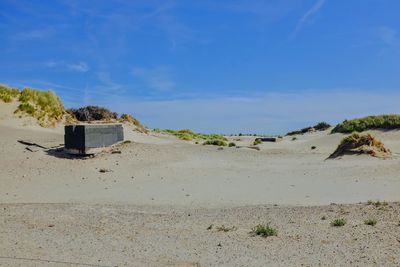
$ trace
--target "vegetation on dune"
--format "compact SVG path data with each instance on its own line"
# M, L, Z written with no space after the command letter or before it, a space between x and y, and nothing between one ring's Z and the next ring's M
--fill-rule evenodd
M336 227L341 227L343 226L348 222L344 219L335 219L335 220L331 222L331 226Z
M178 130L172 130L168 129L162 130L157 128L153 130L157 133L159 133L166 134L175 136L180 139L182 140L189 141L195 140L216 141L223 141L223 142L227 141L227 138L221 135L215 134L205 134L195 133L192 131L188 129Z
M300 135L304 134L308 132L317 131L324 131L330 128L331 126L331 125L325 122L319 122L319 123L311 127L307 127L300 130L293 131L286 134L288 136L296 135Z
M21 92L20 91L20 90L13 88L8 87L3 85L0 85L0 100L1 100L6 103L10 103L12 100L18 98Z
M208 140L204 142L203 145L208 145L223 146L227 146L227 143L225 141L221 140Z
M347 154L366 154L370 155L374 157L386 158L390 156L391 154L390 150L386 149L383 143L374 137L370 134L364 134L354 133L344 138L343 138L341 142L335 151L328 158L335 158Z
M374 226L377 224L377 220L375 219L368 219L364 221L364 223L365 225Z
M259 224L252 229L252 233L255 235L261 236L264 237L277 236L278 232L275 228L272 228L269 224L265 225Z
M236 147L236 144L233 142L231 142L227 145L230 147Z
M24 88L20 93L18 99L20 103L15 113L24 113L29 115L37 119L38 123L43 127L54 127L56 123L60 122L63 120L66 113L61 101L53 92L49 91L43 91L35 90L28 88Z
M128 114L122 114L119 119L119 122L124 123L128 123L136 126L136 130L143 133L148 133L148 130L136 119L130 115Z
M379 201L368 200L367 204L373 206L377 207L377 208L379 207L388 206L388 203L384 201L382 202L378 200Z
M393 115L389 115L369 116L365 117L351 120L346 120L336 126L332 131L332 133L345 133L360 132L368 130L377 129L386 129L384 130L400 129L400 115L391 114Z
M225 232L236 231L237 229L237 227L236 226L228 227L224 225L221 226L215 228L218 230L216 231L221 232Z
M18 89L9 87L4 85L0 85L0 100L7 103L17 100L19 101L19 105L13 113L24 114L36 119L41 127L53 127L58 123L62 122L71 123L76 123L79 121L93 121L97 120L102 121L119 121L123 123L130 123L136 126L136 130L140 132L147 133L148 131L138 120L127 114L123 114L118 119L118 114L102 107L94 106L88 106L75 109L65 109L60 99L51 91L44 91L28 88L24 88L22 91Z
M262 140L257 138L256 140L255 138L255 142L254 140L253 145L255 145L255 146L263 143Z
M118 114L107 109L107 108L95 106L87 106L76 109L68 109L69 113L73 114L78 121L113 121L117 120L118 116Z

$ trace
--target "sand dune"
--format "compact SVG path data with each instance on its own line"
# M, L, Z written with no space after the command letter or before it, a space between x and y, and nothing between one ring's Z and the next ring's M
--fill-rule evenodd
M220 149L214 146L205 146L179 140L171 136L153 133L147 134L139 133L131 126L124 125L125 138L134 142L121 146L121 154L104 153L93 158L70 158L58 148L63 142L62 126L52 129L43 129L30 120L12 114L13 104L1 104L0 133L1 137L0 186L1 217L7 218L0 223L1 229L5 229L0 236L0 266L54 266L55 262L61 266L77 262L102 266L229 266L348 265L399 265L400 261L398 227L399 203L391 203L384 211L355 203L376 200L394 202L400 200L400 131L373 132L394 154L393 158L385 160L364 156L348 156L334 160L325 160L336 147L344 135L319 132L298 136L296 141L286 136L281 142L260 144L260 150L236 147ZM270 222L279 229L279 236L267 239L251 237L248 232L256 223ZM350 223L340 231L331 227L328 220L344 216ZM205 230L210 225L233 225L239 229L231 233ZM228 137L239 146L251 146L255 137ZM381 221L376 229L363 225L363 220L372 216ZM44 147L31 150L17 140L28 140ZM349 203L350 205L329 205L332 203ZM110 171L103 173L98 171L103 168ZM321 216L327 216L327 221L322 221Z

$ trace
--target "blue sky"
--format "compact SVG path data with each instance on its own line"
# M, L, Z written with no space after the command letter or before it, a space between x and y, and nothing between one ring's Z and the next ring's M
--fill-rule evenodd
M0 83L21 87L25 86L52 90L60 95L67 108L91 104L106 106L119 112L131 113L149 127L172 128L189 128L203 132L221 132L226 133L253 132L277 134L323 120L335 123L347 118L379 113L400 113L400 1L396 0L218 0L186 1L150 0L88 1L60 0L45 1L1 0L0 5Z

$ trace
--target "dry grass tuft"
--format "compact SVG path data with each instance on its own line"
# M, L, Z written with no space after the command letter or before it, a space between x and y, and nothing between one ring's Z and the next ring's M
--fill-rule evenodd
M383 143L374 137L370 134L365 134L353 133L353 134L343 139L340 144L337 148L334 153L329 156L330 159L339 157L348 154L366 154L370 155L374 157L383 158L390 158L391 154L390 150L386 149Z
M122 114L120 118L119 117L119 122L124 123L131 124L135 126L136 126L136 130L142 133L148 133L148 130L135 118L128 114Z

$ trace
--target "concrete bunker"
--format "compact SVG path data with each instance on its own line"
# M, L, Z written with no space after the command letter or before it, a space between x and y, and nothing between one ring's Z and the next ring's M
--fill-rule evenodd
M64 148L67 153L72 154L85 155L98 153L115 144L124 140L123 129L122 124L80 124L76 125L65 125L64 144Z
M282 138L280 137L258 137L260 138L256 138L255 141L258 142L278 142L282 140Z

